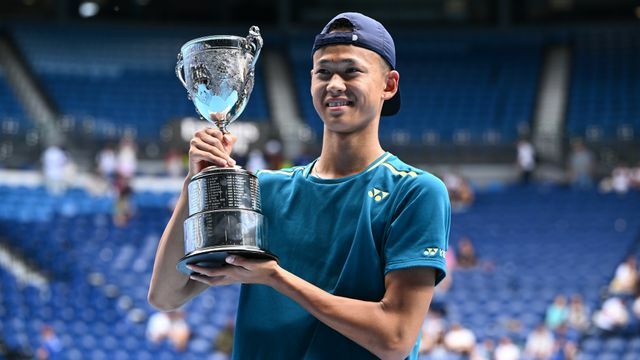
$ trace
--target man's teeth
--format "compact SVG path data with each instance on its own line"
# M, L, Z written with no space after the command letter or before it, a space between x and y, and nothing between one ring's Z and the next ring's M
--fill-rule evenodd
M344 106L348 105L349 102L347 101L332 101L328 102L328 104L329 107Z

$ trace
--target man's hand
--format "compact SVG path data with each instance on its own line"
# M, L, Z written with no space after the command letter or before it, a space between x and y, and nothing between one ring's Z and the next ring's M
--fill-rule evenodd
M191 279L201 282L210 286L226 285L235 283L258 284L269 285L279 270L279 266L275 260L257 260L244 258L240 256L231 255L225 259L226 263L224 266L216 268L209 268L192 265L186 266L198 274L191 275Z
M231 151L237 137L229 133L223 134L220 130L212 128L204 128L196 132L190 142L189 157L189 178L193 176L205 168L211 165L215 165L220 167L235 166L235 161L230 156Z

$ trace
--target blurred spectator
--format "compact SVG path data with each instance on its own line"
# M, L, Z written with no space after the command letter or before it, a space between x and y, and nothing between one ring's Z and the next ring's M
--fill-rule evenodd
M638 267L636 257L633 255L629 255L623 263L619 264L616 269L614 277L610 285L609 289L612 294L621 294L630 295L635 293L637 284L639 279L638 274Z
M255 172L259 170L267 169L268 166L263 154L259 149L252 149L249 153L246 165L246 169L252 172Z
M117 157L112 145L108 144L98 154L96 159L98 171L101 176L112 186L114 184L116 175L117 167Z
M625 329L629 322L629 315L623 300L618 297L611 297L604 302L601 309L594 313L593 321L595 326L599 329L606 332L616 332Z
M66 188L65 175L65 169L69 162L67 155L62 148L56 145L50 145L44 152L42 156L44 182L48 192L53 195L59 195L65 192Z
M52 327L45 325L41 330L40 339L41 345L36 351L36 358L40 360L43 359L61 359L60 354L62 350L62 344Z
M98 173L97 168L95 173L87 173L85 180L80 184L91 196L98 197L104 196L110 193L114 185Z
M567 341L561 340L563 341L557 341L554 347L554 352L550 360L574 360L577 358L578 350L577 344L573 341Z
M137 162L136 147L133 139L129 136L125 136L121 141L119 145L117 156L117 171L120 176L127 180L132 178L135 174L137 170Z
M516 346L510 338L505 336L501 338L499 343L495 350L494 360L519 360L521 354L520 350L517 345Z
M448 272L447 275L448 278L450 272L451 272L457 268L457 254L456 250L452 247L449 247L445 253L445 257L447 269Z
M217 351L222 353L228 356L232 353L233 349L234 335L234 329L235 325L233 320L230 320L222 330L218 334L216 338L215 337L214 347Z
M589 315L589 310L584 303L581 295L577 294L572 296L570 301L568 318L567 319L567 324L573 329L580 332L584 332L588 330L590 324Z
M527 337L524 353L531 359L540 360L548 360L554 352L554 337L551 331L546 327L544 323L540 323Z
M631 169L622 163L614 168L610 176L603 179L600 183L599 187L601 191L606 193L610 192L614 192L618 194L626 194L631 188L633 184L633 173Z
M592 187L593 183L594 159L593 154L587 148L581 139L575 139L573 142L569 160L569 179L571 184L578 189L588 189Z
M183 157L180 152L175 149L170 149L167 153L164 160L165 168L166 171L169 177L183 177L185 174L186 167L184 162Z
M452 210L457 210L459 211L464 210L472 204L475 198L475 195L467 180L458 172L454 170L445 172L442 177L442 180L448 191Z
M445 345L444 333L440 333L435 342L435 344L431 350L428 354L428 360L450 360L452 357L451 353L447 349Z
M637 320L640 320L640 295L638 295L634 300L632 306L632 311L634 315Z
M431 352L434 348L438 339L444 334L445 330L445 325L443 317L441 313L437 311L434 311L430 308L426 316L421 329L422 335L419 352L422 353L426 353Z
M569 315L569 311L566 298L564 295L557 295L555 298L553 303L546 309L545 323L548 328L552 330L555 329L566 321L567 321Z
M612 187L613 191L619 194L626 194L630 190L632 179L631 169L624 164L620 164L613 170L611 175L612 181Z
M169 312L157 312L150 317L147 326L146 335L148 340L154 343L159 343L165 340L169 341L177 351L185 351L191 332L190 328L184 319L184 313L181 311L171 311Z
M523 184L528 184L535 169L536 164L535 155L535 150L532 144L528 140L524 138L518 141L517 148L517 164L520 174L520 179Z
M485 338L482 342L477 344L469 360L494 360L495 345L494 341L490 338Z
M451 288L454 280L454 271L456 268L456 257L454 249L452 247L446 250L445 256L446 264L448 270L447 275L434 290L434 293L431 304L430 309L437 312L446 313L447 299L447 294Z
M118 179L116 187L117 195L114 205L113 218L114 224L119 227L125 227L135 212L133 206L131 199L133 192L133 190L129 183L128 179L118 176Z
M454 323L444 337L444 343L447 350L456 354L468 356L472 353L476 345L476 340L475 336L471 330L464 327L458 323Z
M570 341L576 342L581 338L581 333L569 327L568 323L566 322L558 326L555 330L553 334L556 340L556 342L561 341L565 342Z
M475 267L477 265L478 261L475 251L474 245L469 237L465 236L460 239L458 243L458 247L456 253L456 266L463 269Z
M453 283L454 275L454 271L457 267L456 256L456 252L452 247L446 250L445 257L447 269L447 276L441 282L435 290L434 297L431 308L434 306L434 301L437 302L448 292L451 287ZM435 304L437 306L439 304Z
M283 151L282 144L279 140L273 139L266 142L265 147L265 158L269 169L276 170L286 167L291 167L291 162L285 159Z
M453 248L449 248L445 253L445 257L447 269L447 275L434 290L434 296L432 300L431 309L438 310L443 309L446 304L446 295L450 289L452 285L454 276L454 270L456 266L455 252Z
M640 190L640 160L636 165L636 167L632 168L630 172L631 172L631 184L634 189L639 190Z

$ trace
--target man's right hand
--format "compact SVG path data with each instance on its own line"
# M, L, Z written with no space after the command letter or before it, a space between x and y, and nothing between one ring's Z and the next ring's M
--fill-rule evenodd
M224 134L218 129L212 128L205 128L197 131L194 135L190 142L189 159L189 171L188 178L190 178L208 166L214 165L222 167L235 166L235 161L230 156L233 145L238 138L230 133Z

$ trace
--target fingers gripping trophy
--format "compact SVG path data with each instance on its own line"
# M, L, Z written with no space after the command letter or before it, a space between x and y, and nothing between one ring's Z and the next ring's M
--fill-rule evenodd
M193 273L185 266L193 264L205 267L223 266L225 257L231 254L252 258L278 259L270 253L264 235L264 220L261 210L259 186L257 176L239 167L225 167L209 166L191 178L188 187L189 216L184 223L184 234L185 256L177 263L177 270L187 274ZM227 126L241 114L246 105L254 85L255 65L263 44L259 28L252 26L247 37L220 35L198 38L190 41L182 46L176 67L176 75L182 83L200 115L217 126L224 133L228 133Z

